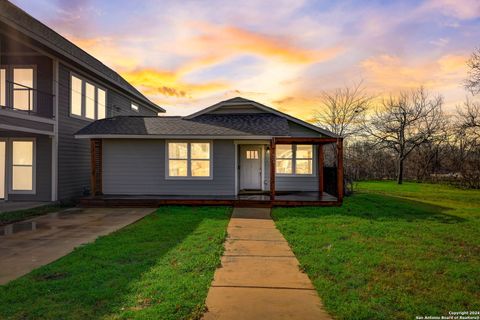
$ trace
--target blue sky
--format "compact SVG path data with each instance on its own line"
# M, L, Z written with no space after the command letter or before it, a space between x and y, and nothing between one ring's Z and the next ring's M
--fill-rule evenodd
M224 1L168 1L16 0L13 2L117 71L153 100L167 108L170 114L187 114L221 100L237 96L250 98L308 120L312 118L321 106L321 92L362 81L368 91L379 97L423 85L434 94L442 94L450 111L467 96L461 84L467 73L465 62L472 51L480 45L480 0L372 1L310 1L306 0Z

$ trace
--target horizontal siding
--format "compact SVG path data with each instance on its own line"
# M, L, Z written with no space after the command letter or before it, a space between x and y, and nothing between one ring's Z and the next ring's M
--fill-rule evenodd
M143 195L231 195L235 193L234 186L234 145L232 140L218 140L213 142L213 180L165 180L165 140L109 140L103 139L103 194Z
M74 133L90 123L90 121L70 117L70 71L64 65L60 64L59 71L59 94L58 98L59 110L59 122L58 161L58 195L59 201L82 196L84 189L89 188L90 166L90 154L89 141L76 139L74 137Z
M290 135L293 137L322 137L323 135L316 131L303 126L291 121L288 121L288 123L290 131Z
M108 116L111 117L121 115L132 115L137 116L141 115L148 116L157 116L158 112L153 111L141 104L134 102L135 104L139 106L139 112L132 110L131 107L132 100L128 99L123 95L115 91L109 90L108 95L108 104L110 107Z
M58 184L59 199L64 200L73 198L77 198L83 195L85 191L90 189L90 145L88 140L82 139L75 139L74 134L79 130L92 122L92 121L75 118L70 116L70 72L69 68L60 63L59 74L59 134L58 167ZM139 113L133 112L130 107L131 100L116 91L107 89L107 116L126 115L136 114L151 115L156 113L142 106ZM94 78L93 82L101 86L103 84Z
M31 129L44 131L48 132L53 133L53 124L44 123L44 122L31 121L29 120L12 117L1 115L0 118L0 125L4 125L21 127L27 129ZM18 129L21 130L21 128Z

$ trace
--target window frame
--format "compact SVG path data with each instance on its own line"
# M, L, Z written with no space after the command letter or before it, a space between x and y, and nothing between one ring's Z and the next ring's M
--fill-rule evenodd
M6 65L0 65L0 70L4 70L5 78L5 83L2 83L0 80L0 86L3 86L5 91L5 93L3 97L0 96L0 99L3 98L5 102L3 105L0 100L0 106L7 107L8 107L9 103L8 95L9 95L7 86L8 76L8 69ZM0 79L1 81L1 77Z
M275 164L275 176L282 177L315 177L316 175L316 149L314 144L305 144L299 143L301 144L283 144L288 145L292 147L292 173L278 173L276 163ZM312 159L311 157L312 165L312 173L308 174L297 174L297 166L296 164L297 160L310 160L310 158L297 158L297 145L308 145L312 147ZM279 159L284 159L288 160L291 158L277 158L275 153L275 161ZM275 152L278 150L275 148Z
M36 160L37 156L37 147L36 138L10 138L8 143L9 153L8 167L9 167L8 173L9 175L9 186L8 190L10 194L17 194L36 195L36 174L37 170L36 166L37 162ZM14 166L13 151L13 145L15 141L31 141L33 145L32 146L33 150L32 151L32 190L15 190L13 187L13 178L14 180L13 171Z
M90 79L70 70L69 77L69 116L73 118L91 122L108 118L108 91L106 87L100 85L96 82L90 80ZM81 95L81 115L79 115L72 113L72 77L78 78L81 82L81 86L82 90ZM93 119L86 116L86 91L87 83L93 86L94 90L94 117ZM101 90L105 92L105 118L99 119L98 117L99 111L98 104L99 106L98 95L98 91Z
M37 110L37 66L30 64L1 64L0 68L5 70L5 98L5 107L17 111L24 112L31 112L35 113ZM14 106L14 86L13 82L14 78L14 69L32 69L32 91L32 108L28 111L29 110L15 109ZM9 81L11 84L11 89L8 85Z
M213 180L213 140L165 140L165 180ZM187 176L169 176L169 170L170 160L176 160L174 159L170 159L169 154L169 143L187 143L187 158L181 160L187 160ZM191 162L194 160L200 160L207 161L207 159L192 159L191 154L191 143L209 143L209 176L192 176L191 169Z

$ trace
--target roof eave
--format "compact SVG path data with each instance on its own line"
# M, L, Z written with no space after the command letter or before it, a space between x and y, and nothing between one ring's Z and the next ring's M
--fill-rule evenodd
M38 41L47 47L51 50L67 58L85 68L96 75L100 77L123 92L136 99L137 99L146 104L150 107L161 113L165 113L167 111L146 98L133 93L123 88L110 79L105 75L98 71L92 68L86 63L51 43L47 40L43 39L39 36L33 32L24 27L16 21L11 20L8 16L0 15L0 20L2 21L11 27ZM54 30L44 24L40 21L29 14L20 8L16 6L15 7L20 10L33 19L34 19L60 36L90 56L99 61L99 60L94 57L84 50L80 48ZM9 4L14 6L13 4L9 3Z

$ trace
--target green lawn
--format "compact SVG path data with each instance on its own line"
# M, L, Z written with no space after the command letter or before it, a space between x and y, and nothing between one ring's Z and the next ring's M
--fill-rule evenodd
M448 311L480 310L480 191L461 190L442 185L409 183L399 186L392 182L366 182L359 184L359 193L345 199L343 207L307 208L276 208L273 213L277 225L292 247L302 266L312 280L328 311L337 319L413 319L418 315L448 315Z
M4 286L0 286L0 319L198 319L204 311L204 302L215 270L219 264L231 209L227 207L163 207L136 223L110 235L99 238L95 242L77 249L72 253L58 260Z

